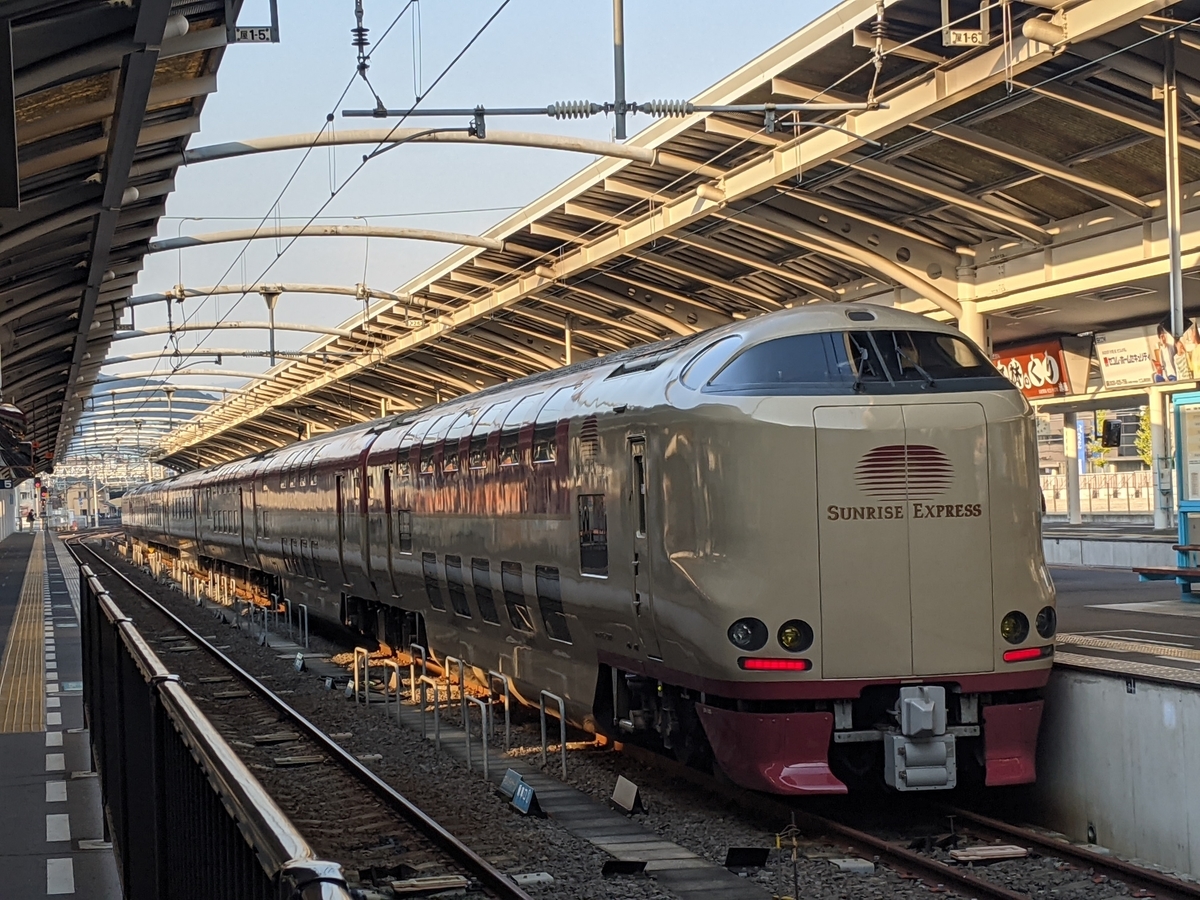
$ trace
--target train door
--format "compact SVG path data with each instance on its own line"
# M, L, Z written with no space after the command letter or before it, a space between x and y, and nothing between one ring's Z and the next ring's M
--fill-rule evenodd
M626 520L632 524L633 534L632 577L632 594L631 599L635 624L641 646L647 655L657 659L661 656L654 618L652 576L648 514L648 472L645 440L641 436L629 438L629 479L630 489L627 495L628 506Z
M932 675L990 671L994 668L994 635L987 429L983 407L976 403L905 404L904 408L909 480L909 539L914 675Z
M337 552L343 585L349 583L346 572L345 563L344 543L346 534L346 510L347 504L345 494L345 480L343 472L335 475L336 495L337 541Z
M240 540L243 558L249 563L250 558L247 546L246 531L246 523L247 519L246 512L247 500L244 487L239 485L238 489L239 507L238 513L239 519L239 530Z
M853 678L912 673L912 615L910 587L904 416L900 406L853 406L818 407L813 412L816 435L819 567L821 591L821 639L822 675L827 678Z
M394 551L396 536L394 527L393 514L393 497L392 470L388 468L382 468L384 517L386 524L385 542L386 546L386 562L393 595L400 595L395 578Z

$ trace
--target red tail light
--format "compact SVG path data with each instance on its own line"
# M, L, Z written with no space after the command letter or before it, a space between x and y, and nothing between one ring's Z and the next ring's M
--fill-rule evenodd
M738 662L741 669L751 671L809 671L812 667L812 662L806 659L794 658L766 658L740 657Z
M1048 657L1052 655L1054 649L1052 645L1031 648L1015 649L1004 652L1003 657L1004 661L1009 663L1030 661Z

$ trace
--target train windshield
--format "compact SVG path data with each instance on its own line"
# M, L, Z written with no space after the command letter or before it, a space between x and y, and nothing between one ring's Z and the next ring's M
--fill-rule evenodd
M796 334L754 345L737 356L710 380L705 391L742 394L910 393L917 391L943 391L1012 390L1012 385L968 342L953 335L934 332L879 330Z

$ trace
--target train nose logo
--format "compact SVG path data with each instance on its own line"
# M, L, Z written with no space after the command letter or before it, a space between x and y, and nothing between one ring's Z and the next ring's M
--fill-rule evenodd
M926 445L889 445L875 448L863 456L855 470L856 483L862 492L881 501L906 500L929 500L946 492L952 484L954 476L952 463L944 453L935 447Z

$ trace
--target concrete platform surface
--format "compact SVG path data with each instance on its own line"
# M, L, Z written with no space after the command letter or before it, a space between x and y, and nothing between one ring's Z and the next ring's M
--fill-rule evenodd
M1172 582L1140 582L1132 572L1109 569L1055 567L1050 569L1058 594L1058 645L1055 655L1059 664L1101 669L1115 673L1174 681L1189 684L1200 684L1200 603L1185 603L1179 599L1179 588Z
M98 778L92 773L88 734L83 727L82 678L77 575L57 537L39 532L33 535L17 533L0 542L0 669L0 710L10 710L0 726L0 833L0 866L5 873L0 895L26 898L73 895L102 900L116 900L122 895L111 846L105 842ZM36 703L29 703L30 692L36 690ZM31 605L36 619L28 621Z

